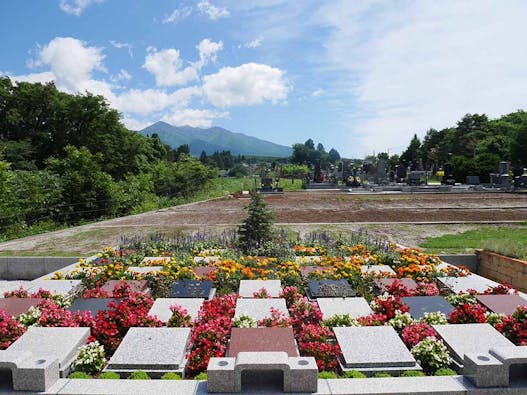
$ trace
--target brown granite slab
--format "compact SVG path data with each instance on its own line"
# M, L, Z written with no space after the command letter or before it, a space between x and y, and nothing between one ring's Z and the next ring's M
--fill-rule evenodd
M275 352L279 351L286 352L291 357L297 357L299 355L294 336L292 327L264 327L262 328L232 328L231 334L231 338L228 351L227 356L232 357L236 357L239 352Z
M0 298L0 310L4 310L8 315L14 316L22 313L26 313L30 307L34 307L45 299L39 298L18 298L12 297L10 298Z
M120 285L127 284L132 292L147 292L147 280L108 280L101 288L101 290L105 291L111 296L116 286Z
M477 300L491 311L497 313L508 315L513 313L519 305L527 306L527 301L518 295L476 295Z
M195 274L201 278L205 279L211 272L215 270L213 267L205 266L195 266L197 267L193 267L192 270Z
M374 279L374 282L381 291L381 292L385 292L393 283L396 280L403 284L409 291L413 291L417 288L417 284L413 279L407 278L393 279L395 278L380 278L378 279Z

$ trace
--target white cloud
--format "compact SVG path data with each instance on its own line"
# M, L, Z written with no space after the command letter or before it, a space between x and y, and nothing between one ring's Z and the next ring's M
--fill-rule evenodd
M146 57L143 67L153 74L155 78L157 86L169 86L184 85L199 78L195 67L191 66L182 69L183 62L180 58L178 49L169 49L157 51L156 49L150 49Z
M324 94L326 92L322 89L318 89L314 90L311 94L312 97L318 97Z
M210 62L215 63L217 59L217 52L223 49L223 41L214 42L206 38L201 41L196 48L198 49L199 53L200 60L194 64L200 69L206 65Z
M130 56L131 57L133 57L133 45L129 43L125 43L112 40L110 40L110 44L114 47L118 49L127 49Z
M261 46L263 42L263 38L261 37L259 37L255 39L244 43L243 45L239 46L240 47L249 48L253 49Z
M197 5L199 11L202 15L206 15L210 20L215 20L229 16L230 12L225 8L218 7L212 4L209 1L205 0L204 1L200 1Z
M4 73L0 72L0 75L8 75L12 80L20 82L43 83L54 81L55 77L53 73L51 72L32 73L30 74L16 76L8 73Z
M141 130L155 122L157 120L139 120L132 117L126 116L125 115L122 119L123 124L128 128L128 129L137 131Z
M126 81L131 79L133 77L124 69L120 69L119 73L117 75L113 76L112 81L116 82L121 81Z
M290 88L286 82L283 73L280 69L263 64L248 63L237 67L225 67L219 70L217 73L205 76L204 81L203 90L205 95L211 103L217 107L225 107L241 105L250 105L259 104L265 101L270 101L274 103L285 101Z
M229 116L228 112L220 112L213 110L184 109L180 110L178 109L169 114L164 116L162 120L175 126L187 126L207 128L212 126L214 120L218 118L225 118Z
M185 19L190 16L192 12L192 8L190 7L182 7L177 9L176 9L170 14L165 16L162 21L163 24L172 23L177 23Z
M59 6L62 11L68 14L79 16L93 3L100 3L105 0L61 0Z

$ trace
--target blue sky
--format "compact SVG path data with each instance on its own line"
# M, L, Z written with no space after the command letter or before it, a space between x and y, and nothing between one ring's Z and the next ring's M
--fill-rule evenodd
M72 93L88 91L105 96L123 115L123 122L132 129L139 129L161 119L172 124L205 127L216 125L286 145L312 138L348 157L362 157L373 152L400 153L415 132L422 137L427 129L451 126L467 112L488 113L492 118L524 107L527 88L527 53L525 49L527 1L447 0L440 1L366 0L315 1L255 0L208 0L186 1L164 0L18 0L0 2L0 73L18 80L43 82L53 80L59 89Z

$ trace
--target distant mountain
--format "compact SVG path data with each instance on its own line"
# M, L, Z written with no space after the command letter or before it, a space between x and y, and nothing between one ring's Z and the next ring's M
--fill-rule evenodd
M192 155L199 156L203 150L208 154L212 154L216 151L229 151L234 155L262 156L279 157L286 157L290 156L292 152L292 148L256 138L240 133L235 133L220 127L202 128L196 128L188 126L176 127L165 122L159 121L137 132L148 137L155 133L157 133L163 143L175 148L183 144L188 144Z

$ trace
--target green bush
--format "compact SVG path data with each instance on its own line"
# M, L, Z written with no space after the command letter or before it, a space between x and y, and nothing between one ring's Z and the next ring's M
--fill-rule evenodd
M424 372L420 371L412 370L408 370L410 371L406 371L401 374L401 377L420 377L425 376Z
M343 314L341 315L337 314L335 315L334 315L329 318L322 321L322 325L323 325L330 328L337 327L343 327L358 326L357 321L354 319L348 314Z
M356 370L351 370L343 373L342 377L345 378L366 378L367 376L363 373Z
M327 371L323 371L318 373L318 378L321 379L333 379L338 378L337 374L335 372Z
M68 377L72 379L91 379L92 377L92 376L84 372L78 371L71 373Z
M168 372L161 376L161 380L181 380L181 376L179 374L172 372Z
M201 372L203 373L200 373L194 377L194 380L207 380L207 378L208 378L206 373L205 372Z
M110 372L105 372L101 373L98 377L98 379L119 379L121 378L119 374L118 373L109 371Z
M437 376L446 376L457 375L457 373L453 370L449 368L441 368L436 371L434 375Z
M128 378L128 379L139 380L149 380L151 379L149 375L145 372L141 370L137 370L137 371L132 372Z
M374 374L373 377L378 378L385 378L392 377L389 373L385 372L378 372Z

